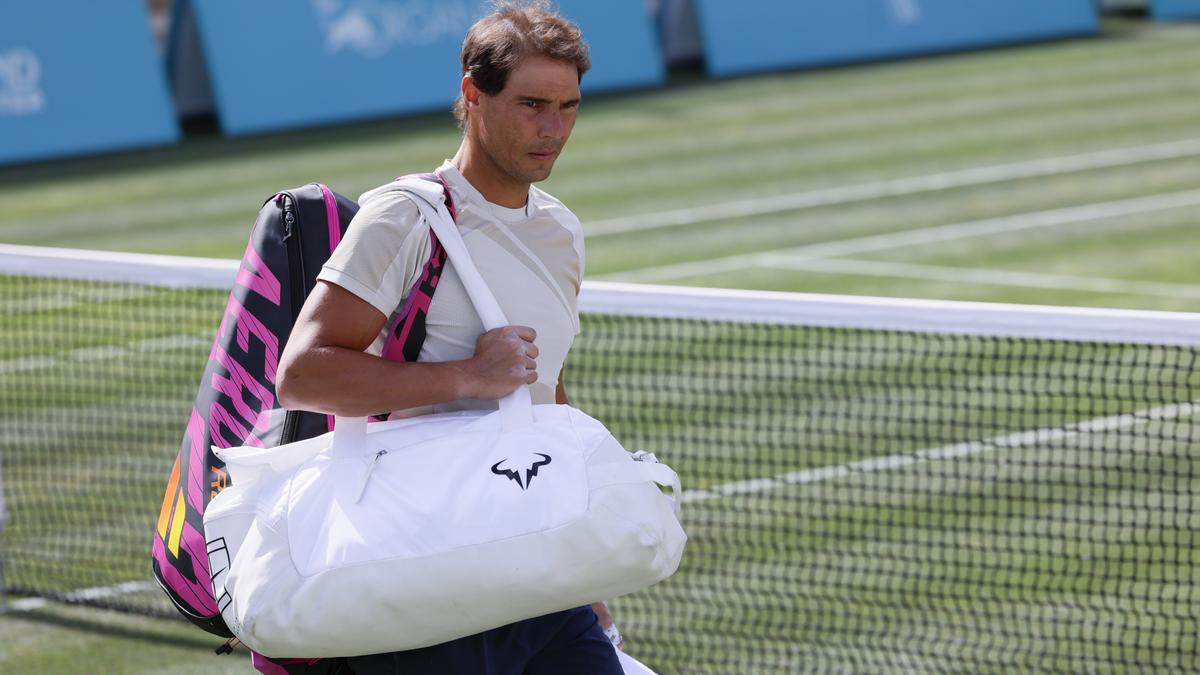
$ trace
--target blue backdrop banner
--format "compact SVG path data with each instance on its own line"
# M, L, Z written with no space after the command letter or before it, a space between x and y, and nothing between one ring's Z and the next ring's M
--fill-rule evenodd
M68 2L61 0L8 3L0 10L0 164L174 142L179 135L166 89L161 64L155 47L144 0L106 0L102 2Z
M176 16L192 11L222 129L228 134L241 134L403 113L447 109L459 93L460 51L467 29L489 6L480 0L257 0L248 3L229 0L179 0ZM579 23L592 50L593 70L584 79L584 91L651 86L662 82L664 74L643 0L559 0L561 13Z
M1177 20L1200 19L1200 0L1151 0L1150 5L1152 16L1157 19L1166 20Z
M740 0L696 0L709 72L721 76L765 70L826 65L1096 33L1099 21L1096 0Z

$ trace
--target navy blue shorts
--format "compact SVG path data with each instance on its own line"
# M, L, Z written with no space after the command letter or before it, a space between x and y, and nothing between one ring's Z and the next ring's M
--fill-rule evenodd
M354 675L560 675L566 674L623 675L613 646L603 632L591 607L584 606L519 622L449 642L421 649L350 658L347 664Z

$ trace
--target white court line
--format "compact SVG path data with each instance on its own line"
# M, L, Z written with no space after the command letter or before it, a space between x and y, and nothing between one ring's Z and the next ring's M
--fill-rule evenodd
M824 272L846 275L870 276L890 278L907 278L937 281L960 282L1029 288L1055 289L1105 293L1117 293L1200 300L1200 285L1151 282L1119 279L1054 275L1005 270L953 267L848 259L781 258L771 261L771 266L785 269Z
M149 581L131 581L103 587L96 587L81 589L67 593L62 600L69 603L101 600L120 595L131 593L140 592L157 588L157 584ZM31 611L39 609L47 605L51 601L40 597L30 597L0 605L0 614L24 611Z
M123 345L104 345L79 349L48 355L38 355L0 361L0 376L77 363L84 363L108 360L139 354L157 353L199 347L207 347L211 345L211 336L181 334L177 334L131 342Z
M0 615L16 612L37 610L47 605L48 601L43 598L37 597L33 597L14 601L9 603L0 604Z
M874 457L839 465L834 465L760 478L727 483L704 489L685 491L681 502L686 503L698 503L735 495L754 494L787 486L808 484L850 476L904 468L931 461L954 459L1001 449L1029 447L1086 433L1115 431L1150 421L1166 421L1195 415L1200 408L1196 403L1180 403L1135 412L1096 418L1082 422L1056 427L1041 428L994 437L983 441L972 441L879 457Z
M99 288L76 289L70 293L54 293L30 295L18 299L0 303L0 313L9 314L26 314L50 311L66 311L78 307L113 302L124 302L142 299L159 290L151 288L138 289L124 288Z
M856 202L1040 177L1190 157L1200 155L1200 137L1162 143L958 170L847 186L841 186L768 197L764 197L623 217L586 221L585 232L590 237L717 221Z
M634 282L651 282L740 270L752 267L767 266L795 257L827 257L842 256L991 235L1107 219L1200 205L1200 190L1183 191L1020 214L833 241L763 252L731 256L621 272L602 276L603 280Z

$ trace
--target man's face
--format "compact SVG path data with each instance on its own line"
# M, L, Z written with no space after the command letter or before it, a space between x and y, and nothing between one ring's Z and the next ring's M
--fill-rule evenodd
M541 56L532 56L523 60L510 74L505 87L497 95L478 94L478 105L471 109L469 123L477 144L500 172L517 182L528 184L542 181L549 176L554 163L567 141L575 123L580 97L577 71L575 65Z

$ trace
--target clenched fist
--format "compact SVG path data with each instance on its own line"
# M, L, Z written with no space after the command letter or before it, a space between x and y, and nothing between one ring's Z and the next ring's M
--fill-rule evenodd
M532 384L537 381L536 362L538 348L534 343L536 332L533 328L522 326L506 326L485 332L477 339L475 355L464 363L468 378L467 397L479 399L498 399L507 395L523 384Z

